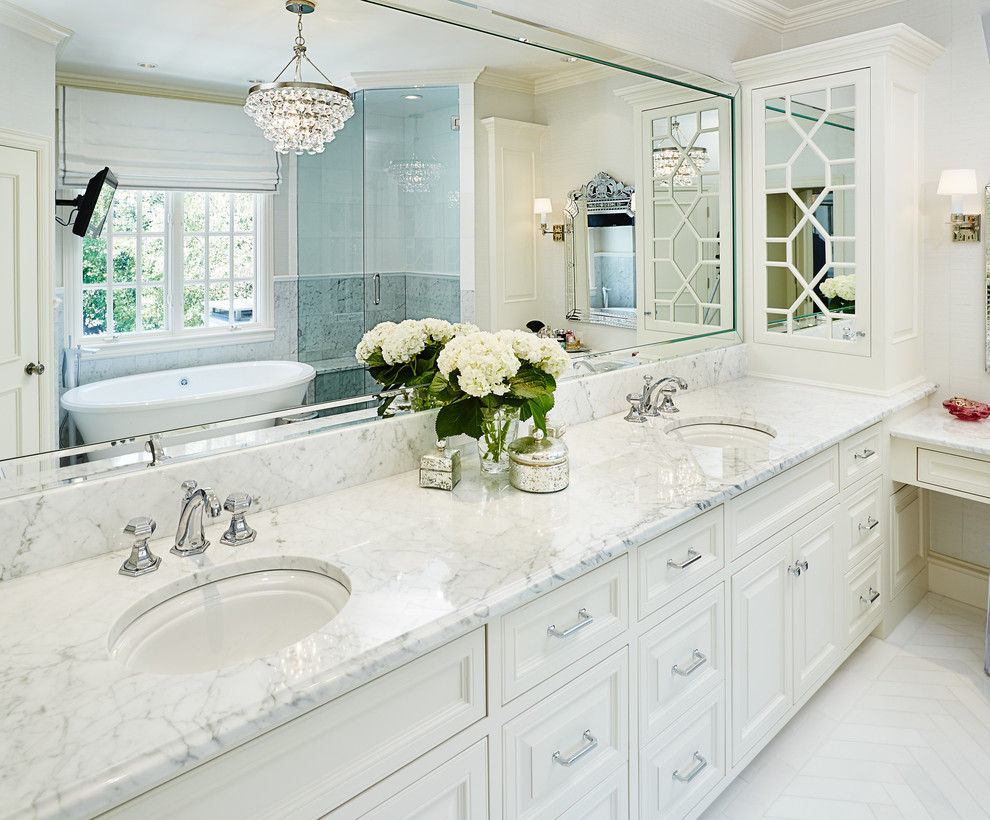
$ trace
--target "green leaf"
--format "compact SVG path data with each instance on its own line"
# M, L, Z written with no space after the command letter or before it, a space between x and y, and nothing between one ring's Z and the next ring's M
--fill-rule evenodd
M464 434L478 439L482 435L481 422L481 409L478 400L474 397L468 397L462 400L441 407L438 413L436 424L436 431L439 438L448 438L455 435Z
M546 435L546 415L554 407L554 397L552 393L549 393L531 400L527 403L527 407L531 413L535 426Z
M544 371L531 367L520 368L516 376L512 377L509 381L513 394L526 399L532 399L545 394L552 390L552 378Z

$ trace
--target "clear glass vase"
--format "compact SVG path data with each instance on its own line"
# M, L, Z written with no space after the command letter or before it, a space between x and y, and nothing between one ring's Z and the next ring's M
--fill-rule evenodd
M517 437L519 418L519 408L501 407L496 409L482 409L482 435L477 441L482 473L487 474L498 474L507 472L509 467L508 444Z

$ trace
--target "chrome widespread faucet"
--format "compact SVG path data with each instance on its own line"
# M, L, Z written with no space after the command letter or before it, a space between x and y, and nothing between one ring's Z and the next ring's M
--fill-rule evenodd
M678 389L687 391L688 385L684 379L676 376L666 376L647 386L644 390L644 398L642 404L642 410L645 415L654 417L665 413L675 413L680 411L673 403L673 397ZM656 394L659 390L663 398L658 408L656 401Z
M185 493L183 501L174 545L169 552L180 556L186 557L203 553L211 543L205 537L203 522L204 510L212 519L221 515L221 508L218 498L209 487L198 488L196 481L184 481L181 486Z

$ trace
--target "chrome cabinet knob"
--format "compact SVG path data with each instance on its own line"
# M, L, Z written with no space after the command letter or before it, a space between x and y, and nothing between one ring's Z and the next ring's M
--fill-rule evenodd
M161 559L151 553L147 543L156 528L156 522L149 517L142 516L131 519L124 528L125 533L134 537L131 553L119 569L120 574L133 577L155 571L161 563Z
M31 375L41 375L45 372L45 368L44 364L32 362L25 366L25 370L26 374Z
M252 504L251 496L247 493L241 492L234 492L229 494L223 505L224 510L233 514L229 527L219 541L225 545L234 546L242 545L254 541L256 537L256 531L249 526L245 519L245 514Z

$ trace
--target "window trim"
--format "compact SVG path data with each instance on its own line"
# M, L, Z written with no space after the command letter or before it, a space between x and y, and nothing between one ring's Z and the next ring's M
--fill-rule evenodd
M86 358L97 359L161 353L210 347L272 342L275 338L274 313L274 193L255 193L256 249L257 278L255 291L258 320L251 328L235 325L224 328L182 328L170 331L148 331L115 339L83 335L82 317L82 242L63 237L61 258L63 274L66 342L91 349ZM172 244L181 243L182 230L171 233Z

